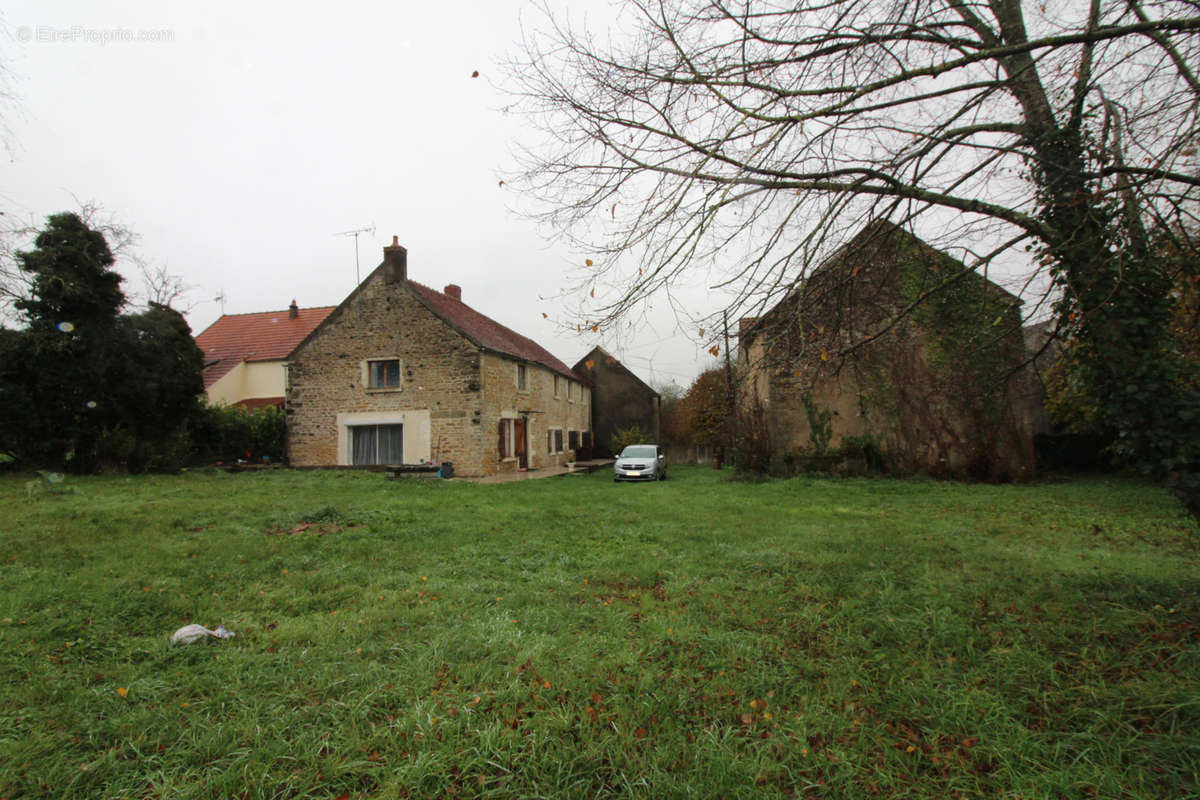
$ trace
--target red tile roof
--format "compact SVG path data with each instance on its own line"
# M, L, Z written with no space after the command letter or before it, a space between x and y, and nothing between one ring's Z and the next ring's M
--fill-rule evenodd
M517 333L450 296L409 279L408 284L421 302L435 314L453 326L480 347L519 359L539 364L565 376L577 380L586 380L534 341Z
M334 310L333 306L300 309L296 319L290 319L288 310L222 316L194 339L203 352L206 366L203 373L204 385L207 389L236 366L244 361L254 362L286 359L295 347Z

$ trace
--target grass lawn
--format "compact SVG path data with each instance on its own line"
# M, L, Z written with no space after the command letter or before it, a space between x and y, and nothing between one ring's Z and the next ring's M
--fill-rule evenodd
M709 469L675 469L665 484L615 485L603 474L484 486L454 481L387 481L382 474L320 471L79 478L30 492L23 476L0 481L0 798L456 797L1169 798L1200 796L1200 533L1159 487L1111 478L1031 486L974 486L916 481L802 479L738 484ZM191 621L229 627L237 638L171 648L166 637Z

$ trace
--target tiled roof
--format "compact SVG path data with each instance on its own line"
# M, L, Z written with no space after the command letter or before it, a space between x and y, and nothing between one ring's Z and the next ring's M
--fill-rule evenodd
M481 347L522 360L539 364L572 379L584 381L582 377L534 341L517 333L475 310L455 298L408 279L408 284L416 295L432 312L446 321Z
M265 361L286 359L295 347L333 311L333 306L300 309L296 319L289 319L289 310L229 315L222 316L194 339L203 352L206 365L203 374L206 390L236 366L244 361Z

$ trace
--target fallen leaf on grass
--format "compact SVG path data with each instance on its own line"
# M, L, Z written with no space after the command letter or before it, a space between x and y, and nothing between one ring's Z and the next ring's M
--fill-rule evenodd
M127 696L128 690L126 687L119 687L116 691L121 698L125 698Z

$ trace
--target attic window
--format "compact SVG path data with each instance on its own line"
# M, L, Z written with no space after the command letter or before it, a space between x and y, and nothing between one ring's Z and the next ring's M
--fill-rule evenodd
M366 362L367 380L367 387L371 389L392 389L399 388L401 384L401 372L399 359L381 359L379 360L371 360Z

